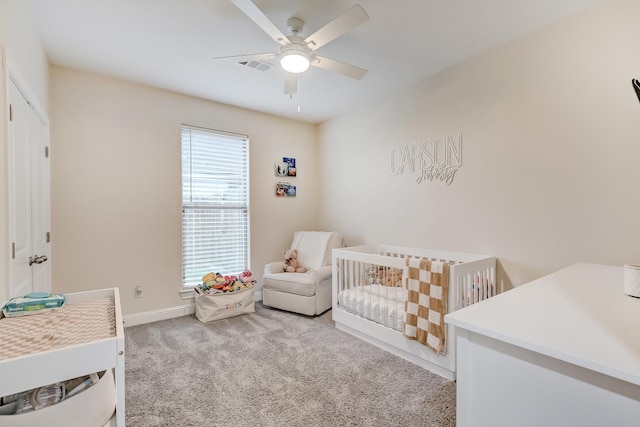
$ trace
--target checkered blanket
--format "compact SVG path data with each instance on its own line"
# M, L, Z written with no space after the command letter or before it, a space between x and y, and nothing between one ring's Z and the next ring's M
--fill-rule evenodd
M407 258L408 276L406 280L406 286L408 290L408 296L405 304L404 323L405 323L403 333L407 338L416 340L426 346L437 354L445 352L445 338L446 326L444 322L444 317L447 311L447 302L449 274L449 263L445 262L426 260L418 258Z

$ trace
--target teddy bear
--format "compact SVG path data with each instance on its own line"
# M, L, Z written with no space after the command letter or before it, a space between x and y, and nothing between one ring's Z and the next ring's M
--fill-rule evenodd
M378 272L378 267L374 265L368 265L366 268L367 280L367 284L371 285L376 284L380 284L380 280Z
M285 260L283 266L284 272L297 272L302 273L307 272L307 268L299 264L297 258L297 250L293 249L289 249L284 252L284 256Z
M388 267L384 267L380 266L379 272L380 284L384 286L395 287L402 287L402 270L397 268Z

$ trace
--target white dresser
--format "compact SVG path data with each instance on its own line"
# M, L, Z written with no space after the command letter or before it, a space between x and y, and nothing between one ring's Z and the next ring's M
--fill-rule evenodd
M577 264L472 306L448 314L444 319L457 328L457 426L617 426L640 426L640 300L623 294L623 267L588 264Z

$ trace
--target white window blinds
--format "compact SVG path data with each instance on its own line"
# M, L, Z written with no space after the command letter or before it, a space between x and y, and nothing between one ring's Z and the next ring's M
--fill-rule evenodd
M248 140L246 136L227 133L182 125L182 197L183 287L194 286L202 281L202 276L210 272L237 275L249 267L249 190L248 181L249 177Z

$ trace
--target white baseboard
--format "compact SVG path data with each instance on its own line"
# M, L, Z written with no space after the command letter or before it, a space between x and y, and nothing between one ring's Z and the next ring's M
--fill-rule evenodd
M132 326L170 319L183 316L190 315L195 313L195 304L189 304L187 305L152 311L138 313L123 316L124 327Z
M128 315L124 315L123 318L124 327L128 327L138 325L185 316L195 314L195 304L193 301L191 304L163 309L144 312ZM254 292L254 301L262 301L262 291Z

